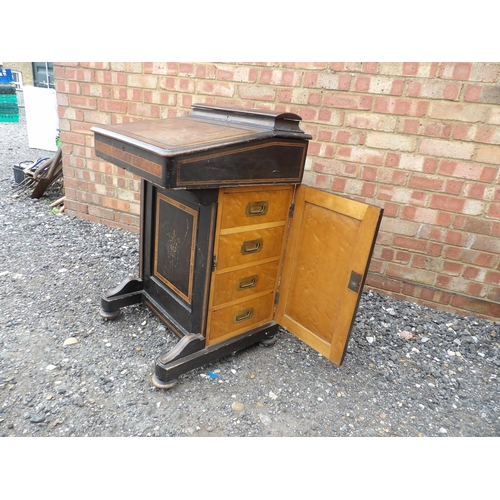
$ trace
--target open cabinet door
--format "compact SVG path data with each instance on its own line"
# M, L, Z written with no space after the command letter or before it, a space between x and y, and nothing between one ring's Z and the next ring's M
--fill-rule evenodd
M342 364L349 335L357 308L382 214L382 209L354 201L313 188L302 185L297 188L294 214L290 229L279 292L279 299L275 314L276 321L290 332L337 365Z

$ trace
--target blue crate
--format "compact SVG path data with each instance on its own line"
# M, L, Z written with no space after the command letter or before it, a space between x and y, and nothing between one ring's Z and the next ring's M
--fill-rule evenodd
M12 70L10 69L0 69L0 83L9 83L13 82Z

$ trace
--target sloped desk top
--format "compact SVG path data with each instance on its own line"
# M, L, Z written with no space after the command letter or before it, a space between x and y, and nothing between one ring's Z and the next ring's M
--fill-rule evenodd
M128 170L164 188L189 189L245 185L301 183L308 142L311 137L299 128L300 117L295 114L256 109L232 108L195 104L190 115L169 119L151 120L108 126L96 126L91 129L95 135L95 151L97 156Z

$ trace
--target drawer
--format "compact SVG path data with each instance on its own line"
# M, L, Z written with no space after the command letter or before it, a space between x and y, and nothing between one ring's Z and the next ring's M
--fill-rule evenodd
M283 221L287 219L291 201L292 187L280 189L267 189L261 188L256 190L239 192L234 190L225 191L223 195L221 214L221 229L268 223L279 221Z
M217 270L237 266L250 264L262 260L277 258L278 259L281 255L285 228L284 225L265 229L245 231L220 236L216 258L217 262Z
M253 299L212 312L210 322L208 338L208 343L212 344L215 339L224 337L228 338L231 334L235 335L242 332L266 323L272 319L274 304L274 293L270 294Z
M279 261L272 262L216 275L214 279L213 296L212 308L222 304L250 297L252 295L275 289L279 268Z

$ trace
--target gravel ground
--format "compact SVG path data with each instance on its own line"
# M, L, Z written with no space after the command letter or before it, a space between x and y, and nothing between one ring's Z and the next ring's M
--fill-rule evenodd
M344 363L340 369L284 330L273 347L255 346L183 375L171 391L158 390L151 385L155 356L178 341L152 312L142 305L126 308L116 320L105 322L99 315L100 295L130 274L138 274L139 236L63 214L54 214L48 203L62 195L55 190L36 202L25 195L15 198L12 193L13 164L25 160L35 160L47 152L29 149L24 114L19 123L0 123L0 385L0 436L52 437L61 436L163 436L272 436L369 437L374 436L491 437L500 435L499 349L500 323L442 312L364 291Z

